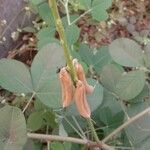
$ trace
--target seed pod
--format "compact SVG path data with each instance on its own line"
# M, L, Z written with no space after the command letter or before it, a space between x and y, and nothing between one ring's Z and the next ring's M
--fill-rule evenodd
M59 75L59 79L61 84L62 96L62 104L63 108L66 107L67 107L71 104L73 97L73 87L74 89L73 84L71 78L65 67L63 67L60 71Z
M83 116L85 118L90 118L91 113L90 108L87 102L86 95L85 87L83 83L81 82L83 81L78 80L76 84L75 97L75 101L77 109L81 116Z
M94 90L94 87L88 84L86 80L85 74L82 66L78 61L77 59L73 59L73 64L75 68L77 75L78 79L82 81L85 86L85 89L87 94L91 94Z

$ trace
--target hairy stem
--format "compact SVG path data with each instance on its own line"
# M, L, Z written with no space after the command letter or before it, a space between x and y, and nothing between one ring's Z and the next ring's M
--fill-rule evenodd
M93 124L91 118L87 118L87 121L91 130L93 136L96 142L99 143L100 142L96 132Z
M69 49L68 43L65 35L64 28L62 24L62 23L58 10L56 0L49 0L49 5L52 11L55 22L56 28L58 32L60 39L61 44L63 48L66 61L69 68L70 73L73 81L74 81L75 84L77 80L77 78L76 73L73 65L71 55Z
M123 124L111 133L106 137L103 139L103 142L107 142L108 140L112 138L116 135L122 130L127 127L134 122L141 118L145 115L150 112L150 108L148 108L143 111L139 113L133 117L129 119Z

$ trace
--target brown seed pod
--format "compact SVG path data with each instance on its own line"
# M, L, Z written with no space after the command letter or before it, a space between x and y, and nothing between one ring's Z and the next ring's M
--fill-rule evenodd
M59 75L59 79L61 84L62 96L62 104L63 108L66 107L67 107L71 104L73 97L74 93L73 95L73 88L74 90L73 83L70 76L65 67L63 67L60 71Z
M89 106L87 102L86 95L85 87L82 81L78 80L76 84L75 97L75 101L77 109L81 116L83 116L85 118L90 118L91 114L91 111Z
M85 74L82 66L78 61L77 59L73 59L73 64L75 68L77 75L78 79L82 81L85 86L86 93L89 94L93 93L94 89L94 87L88 84L86 80Z

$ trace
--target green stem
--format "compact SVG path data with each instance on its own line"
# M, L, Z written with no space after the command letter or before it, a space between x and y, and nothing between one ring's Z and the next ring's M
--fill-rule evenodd
M96 142L99 143L100 141L98 137L93 124L91 118L87 118L87 121L91 130L93 136Z
M69 71L71 75L72 79L74 82L75 84L77 80L77 77L72 61L71 55L69 49L69 48L65 34L63 24L62 26L62 22L58 11L56 0L49 0L49 5L52 11L55 22L56 28L58 32L60 39L61 44L63 48L66 61L69 68Z

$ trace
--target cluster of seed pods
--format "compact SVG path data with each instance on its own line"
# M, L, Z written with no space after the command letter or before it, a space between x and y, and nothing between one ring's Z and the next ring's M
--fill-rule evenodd
M75 99L75 103L78 111L82 117L86 118L90 118L91 112L90 108L88 104L86 96L87 94L91 94L94 90L94 87L88 84L88 82L86 80L85 74L82 65L77 61L79 60L75 59L74 58L73 63L77 76L78 79L75 86L73 84L72 80L66 66L62 68L61 69L59 73L59 79L61 84L62 96L62 104L63 108L70 106L73 100L74 99Z

